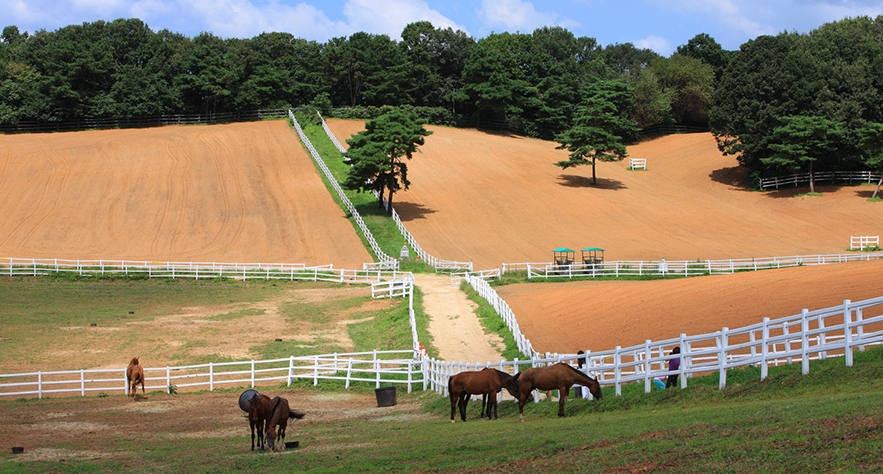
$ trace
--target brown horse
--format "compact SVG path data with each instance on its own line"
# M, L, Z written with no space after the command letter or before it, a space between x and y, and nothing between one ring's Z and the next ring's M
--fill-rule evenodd
M276 451L276 439L279 438L278 446L280 450L284 449L284 440L288 419L300 419L304 417L304 414L291 411L288 401L284 398L276 396L271 402L270 413L267 419L266 428L266 442L272 451Z
M264 438L264 426L270 412L271 400L268 396L255 393L248 401L248 418L251 431L252 451L255 449L255 431L257 428L257 438L259 447L262 451L265 445Z
M142 396L145 396L145 380L143 367L139 365L139 357L134 357L130 362L126 371L127 389L128 387L134 400L137 385L140 383L142 388Z
M592 395L597 399L602 399L601 385L594 379L565 363L558 363L547 367L535 367L519 372L514 378L518 385L519 393L519 412L521 421L523 421L523 407L534 389L545 390L559 389L559 404L558 417L564 417L564 405L571 386L580 385L588 387Z
M496 417L497 393L504 388L514 397L518 399L518 387L513 376L495 369L487 368L480 371L467 371L459 373L449 378L448 388L451 405L451 421L455 422L456 407L459 406L461 419L466 422L466 406L471 395L487 395L487 413L489 420L492 406ZM484 402L480 418L484 416Z

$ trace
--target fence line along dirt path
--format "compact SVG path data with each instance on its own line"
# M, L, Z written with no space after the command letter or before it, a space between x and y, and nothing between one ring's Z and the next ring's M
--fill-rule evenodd
M498 362L501 357L502 340L498 335L485 333L474 311L477 305L467 298L466 294L457 287L451 285L451 281L449 275L423 274L415 274L415 283L423 294L424 311L430 316L428 330L433 339L433 344L438 350L441 360L474 363Z

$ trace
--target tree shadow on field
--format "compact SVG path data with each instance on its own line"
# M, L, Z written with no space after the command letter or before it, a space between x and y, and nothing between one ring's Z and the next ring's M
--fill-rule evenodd
M576 188L590 188L610 190L616 190L627 189L623 182L617 180L602 178L597 178L597 184L592 185L592 179L588 177L573 175L560 175L558 184L562 186Z
M393 204L394 207L402 222L407 222L419 219L425 219L426 215L438 212L421 204L418 204L406 201L400 201Z
M748 183L746 177L746 170L739 166L735 166L731 167L727 167L712 171L709 176L713 181L733 187L741 191L749 191Z

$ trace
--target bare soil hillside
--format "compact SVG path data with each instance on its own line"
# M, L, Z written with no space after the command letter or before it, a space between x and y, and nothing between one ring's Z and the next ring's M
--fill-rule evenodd
M568 156L552 142L443 127L427 127L434 132L410 163L411 190L397 194L395 206L408 229L431 255L450 260L474 261L477 269L499 267L502 262L550 262L553 249L562 246L577 250L593 245L607 249L607 260L669 260L720 259L844 253L852 235L878 235L883 233L883 204L866 201L874 187L817 186L823 197L794 197L807 188L751 193L735 158L721 155L710 133L666 136L629 147L630 156L648 159L648 171L628 171L628 162L597 164L598 185L591 185L592 168L561 170L552 164ZM817 309L883 295L883 261L775 270L679 280L585 282L514 285L497 289L516 314L521 329L538 351L572 353L582 349L597 351L689 334L697 334L738 327L799 313L802 308ZM363 129L362 122L333 120L328 123L340 140Z
M643 344L645 340L661 340L678 337L681 333L695 335L719 331L722 327L737 328L762 322L764 317L774 319L801 313L802 309L816 310L841 305L844 300L858 301L883 295L883 260L791 268L672 280L640 281L590 281L510 285L497 288L498 294L505 299L516 316L522 331L537 350L572 354L580 350L598 351ZM865 312L865 319L882 313L878 310Z
M852 236L883 234L883 203L866 201L874 189L869 186L843 187L818 185L823 197L793 197L807 189L760 192L747 191L744 173L733 156L722 156L711 133L666 136L629 147L631 157L648 159L648 171L628 171L628 161L597 164L597 185L591 185L591 167L563 170L552 164L567 157L566 151L554 149L557 143L514 136L502 136L479 131L428 126L433 132L409 164L410 190L395 194L394 206L411 233L428 253L445 260L474 261L476 269L496 268L505 263L552 261L552 250L561 246L576 250L591 246L605 248L607 260L683 260L741 258L844 253ZM341 141L362 129L361 121L330 120L329 125Z
M0 203L0 257L149 260L154 261L279 262L355 268L372 259L342 210L333 201L297 137L284 120L206 126L169 126L159 128L0 136Z

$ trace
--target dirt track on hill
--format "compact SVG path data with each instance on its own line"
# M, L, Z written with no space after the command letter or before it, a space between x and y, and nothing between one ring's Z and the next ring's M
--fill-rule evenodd
M331 264L345 268L361 268L364 262L373 261L343 211L333 201L297 137L284 120L206 126L169 126L159 128L0 136L0 244L0 257L226 262Z

